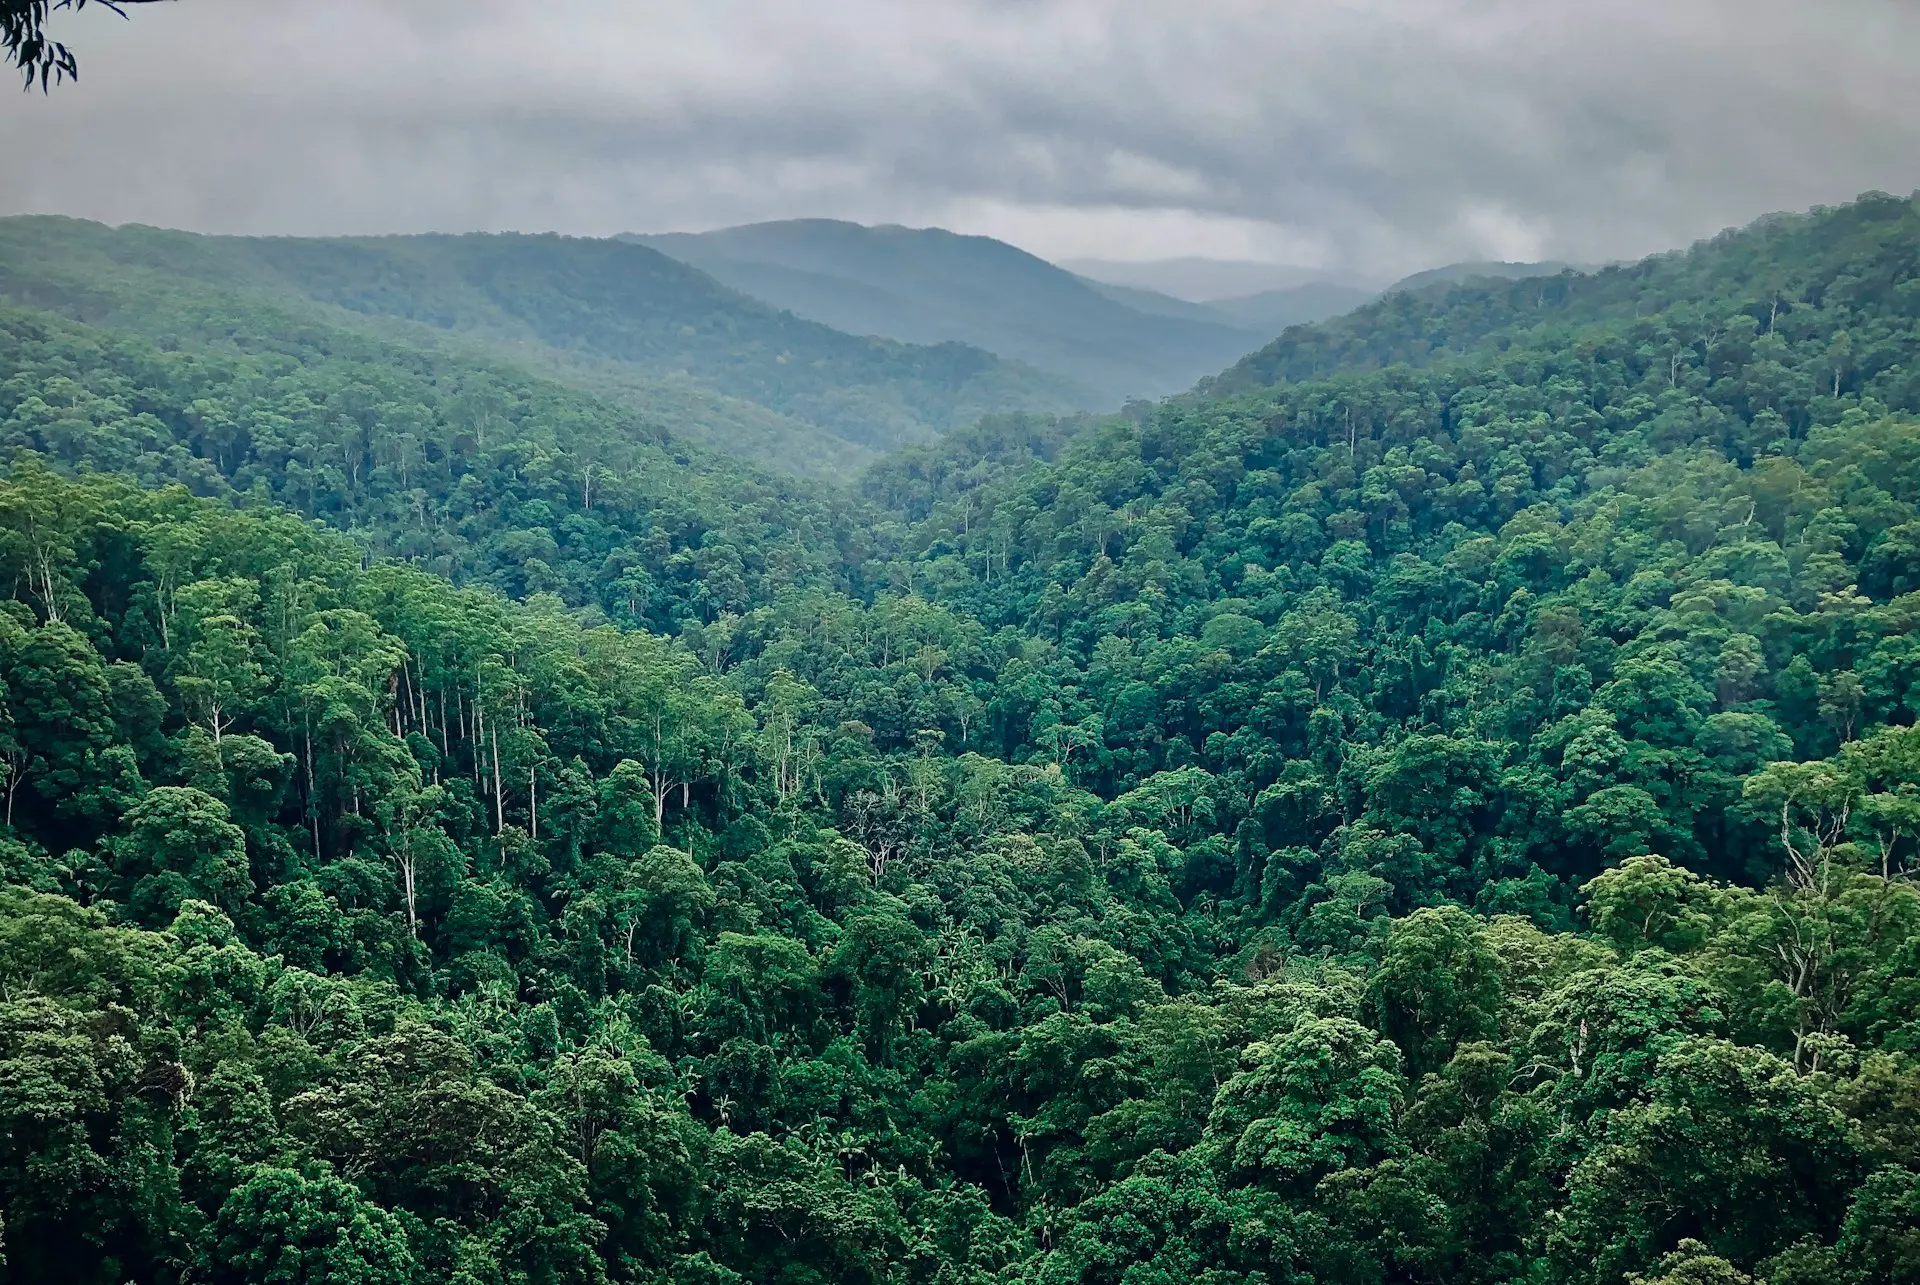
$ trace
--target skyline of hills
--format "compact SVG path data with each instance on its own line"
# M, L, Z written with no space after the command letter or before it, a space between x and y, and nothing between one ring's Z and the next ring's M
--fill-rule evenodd
M1192 257L1138 262L1071 258L1053 262L995 238L890 224L866 225L834 219L794 219L747 224L706 231L622 235L675 257L752 297L844 331L915 343L962 342L1067 377L1092 394L1084 409L1109 409L1123 400L1179 392L1222 368L1216 358L1231 351L1229 363L1293 326L1329 320L1385 295L1484 276L1509 279L1558 273L1568 264L1473 261L1436 266L1382 286L1298 266Z
M847 477L891 449L926 441L987 414L1113 411L1125 401L1177 394L1240 366L1291 326L1328 320L1379 297L1356 287L1316 281L1203 303L1083 277L998 240L932 230L801 219L694 234L598 239L512 233L340 238L223 237L44 216L0 218L0 298L151 338L166 338L182 324L177 299L194 296L207 314L266 307L279 317L264 328L313 322L365 329L387 339L501 359L623 405L682 438L785 472ZM1415 274L1393 290L1493 274L1512 278L1561 265L1459 264Z

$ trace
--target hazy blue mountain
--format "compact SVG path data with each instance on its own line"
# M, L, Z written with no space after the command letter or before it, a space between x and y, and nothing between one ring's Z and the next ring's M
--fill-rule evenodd
M179 324L182 293L198 289L242 292L255 300L327 308L331 319L405 330L408 338L476 344L629 401L696 439L789 468L842 467L1001 410L1071 410L1086 403L1087 391L1061 378L958 342L921 345L851 335L748 297L673 257L625 241L515 235L425 236L345 239L229 238L47 218L0 219L0 297L152 334Z
M1317 280L1297 286L1238 297L1214 300L1204 305L1231 322L1259 330L1271 336L1293 325L1317 322L1345 313L1377 297L1375 292L1358 287Z
M1194 302L1146 288L1120 285L1081 276L1080 280L1097 292L1134 310L1148 314L1216 324L1239 325L1211 304Z
M1331 278L1341 284L1365 288L1379 283L1339 278L1320 270L1290 265L1189 256L1147 261L1125 261L1088 258L1063 259L1059 265L1082 276L1108 284L1148 290L1183 300L1204 303L1296 287Z
M1590 271L1590 266L1554 262L1464 261L1423 270L1388 284L1295 266L1193 257L1134 262L1096 259L1067 259L1060 263L1104 291L1142 310L1153 310L1155 300L1202 307L1206 312L1181 314L1264 330L1334 317L1383 294L1482 277L1513 279L1555 274L1569 267ZM1142 298L1121 292L1145 292Z
M793 220L690 234L636 235L630 238L682 260L747 295L845 331L916 343L963 342L1059 375L1079 384L1086 408L1110 407L1127 398L1176 392L1270 337L1222 320L1130 305L1071 273L1002 241L939 230L865 226L830 220Z
M1205 302L1194 302L1142 288L1114 284L1083 278L1096 290L1139 311L1227 325L1270 337L1292 325L1311 323L1342 314L1378 296L1372 290L1329 282L1318 282Z

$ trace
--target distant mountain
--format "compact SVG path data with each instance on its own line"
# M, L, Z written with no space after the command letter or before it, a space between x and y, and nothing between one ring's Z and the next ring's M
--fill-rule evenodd
M1147 261L1124 261L1089 258L1063 259L1059 265L1079 275L1103 283L1153 291L1185 301L1203 303L1292 288L1331 278L1326 272L1298 266L1191 256ZM1361 287L1378 283L1334 278L1338 284Z
M473 344L622 399L671 423L678 432L766 462L802 470L851 467L893 446L918 441L999 410L1069 410L1085 404L1086 391L1059 377L959 343L917 345L848 334L747 297L673 257L624 241L514 235L425 236L345 239L227 238L52 218L0 219L0 297L155 336L181 325L181 301L197 289L236 290L261 303L327 308L333 324L348 317L410 338Z
M1271 336L1293 325L1317 322L1345 313L1377 297L1375 292L1353 286L1318 281L1283 289L1266 291L1251 295L1216 300L1204 305L1229 321L1257 329Z
M1210 304L1193 302L1148 289L1115 284L1081 276L1080 280L1100 294L1137 311L1153 315L1219 324L1235 324L1223 313Z
M1192 302L1147 289L1112 284L1083 278L1096 290L1138 311L1226 325L1270 338L1290 326L1320 321L1342 314L1378 296L1374 292L1357 287L1320 282L1201 303Z
M677 258L745 294L840 330L922 344L960 341L1059 375L1078 384L1084 408L1105 410L1130 397L1150 397L1187 389L1197 379L1242 355L1270 336L1207 314L1180 315L1177 299L1158 303L1120 298L1050 263L1001 241L940 230L856 224L829 220L797 220L749 225L704 233L634 234L627 238Z
M1510 280L1556 274L1568 268L1589 272L1593 267L1555 261L1533 262L1466 261L1423 270L1386 285L1288 265L1189 257L1138 262L1073 258L1060 263L1113 297L1148 312L1159 308L1179 315L1265 330L1331 318L1385 294L1484 277Z
M1306 270L1262 264L1199 259L1183 259L1138 263L1068 260L1078 271L1109 273L1105 279L1086 274L1083 279L1107 296L1136 309L1252 330L1270 338L1291 326L1329 320L1390 293L1486 278L1509 280L1555 275L1573 265L1557 262L1521 263L1472 261L1441 266L1410 275L1380 291L1346 281L1308 280L1255 292L1223 296L1212 294L1222 283L1277 276L1283 278L1303 275ZM1115 283L1121 279L1161 282L1159 287Z

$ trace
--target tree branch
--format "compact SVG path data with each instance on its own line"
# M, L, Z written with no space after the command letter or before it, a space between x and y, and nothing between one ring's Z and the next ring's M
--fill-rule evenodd
M163 2L159 0L0 0L0 50L11 65L22 72L26 89L31 90L37 81L44 94L55 83L78 78L77 60L66 44L47 38L44 27L51 13L58 10L80 11L91 3L124 18L126 5Z

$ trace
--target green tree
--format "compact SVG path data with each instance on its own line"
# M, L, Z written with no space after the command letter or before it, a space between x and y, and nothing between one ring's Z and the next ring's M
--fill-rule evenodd
M1567 1270L1581 1279L1615 1280L1621 1272L1653 1268L1678 1228L1687 1228L1711 1251L1745 1271L1807 1235L1829 1240L1838 1230L1861 1165L1845 1120L1806 1079L1771 1054L1714 1040L1691 1039L1661 1055L1644 1103L1621 1110L1607 1122L1603 1143L1576 1165L1569 1179L1569 1210L1565 1230L1554 1235Z
M1422 909L1394 923L1388 935L1386 955L1370 984L1368 1002L1380 1031L1398 1046L1405 1058L1410 1077L1443 1067L1461 1043L1496 1035L1503 997L1499 961L1484 941L1480 925L1472 917L1453 907Z
M418 1277L403 1226L391 1213L365 1201L354 1187L324 1169L306 1175L286 1168L258 1168L236 1186L208 1227L195 1264L196 1274L221 1285L408 1285Z
M1657 947L1676 954L1700 947L1716 925L1716 896L1708 882L1658 855L1633 856L1584 885L1590 919L1595 930L1613 941L1623 951Z
M887 1059L900 1023L910 1017L921 996L929 946L924 936L909 920L885 908L861 913L849 921L829 960L829 969L848 983L866 1042L883 1062Z
M191 787L162 786L153 790L127 814L125 834L114 842L114 868L127 890L126 897L148 923L161 924L169 921L184 899L192 897L232 910L254 893L243 832L229 820L228 810L219 800Z
M1403 1104L1404 1079L1399 1051L1356 1023L1345 1018L1321 1018L1270 1043L1254 1044L1245 1054L1246 1066L1221 1085L1207 1125L1207 1135L1228 1172L1244 1180L1270 1182L1284 1192L1305 1195L1321 1177L1346 1169L1361 1168L1402 1150L1396 1123Z

